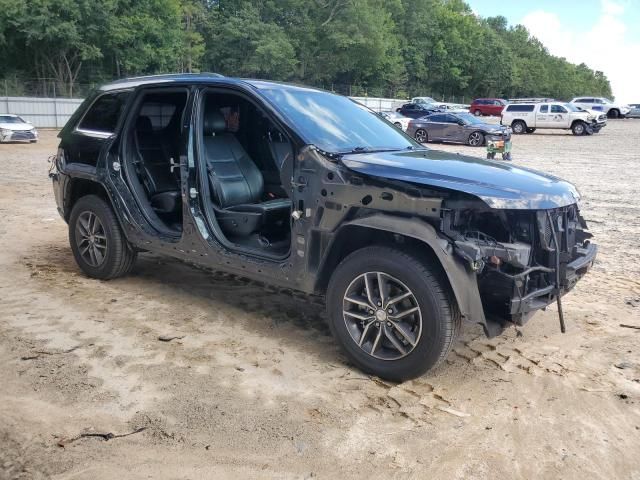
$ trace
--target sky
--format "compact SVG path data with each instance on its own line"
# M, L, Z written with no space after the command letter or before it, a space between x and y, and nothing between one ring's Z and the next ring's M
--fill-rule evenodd
M594 70L602 70L610 80L615 100L624 103L640 103L640 0L538 0L534 1L518 0L466 0L474 12L483 17L503 15L511 25L524 24L530 32L542 42L553 55L564 57L572 63L584 63Z

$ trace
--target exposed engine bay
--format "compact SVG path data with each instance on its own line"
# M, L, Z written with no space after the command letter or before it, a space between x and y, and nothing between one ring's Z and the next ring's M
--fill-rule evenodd
M475 202L470 202L469 209L462 205L443 210L441 230L453 243L455 253L468 262L469 266L476 272L480 294L487 321L499 324L503 328L509 322L522 326L534 312L556 301L558 305L562 332L564 327L560 297L571 289L593 263L598 248L589 242L591 236L576 204L550 210L510 210L480 209Z

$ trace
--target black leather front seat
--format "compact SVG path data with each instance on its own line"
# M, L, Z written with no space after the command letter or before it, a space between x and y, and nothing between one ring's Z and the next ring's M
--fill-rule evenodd
M288 221L292 204L289 198L264 200L264 182L262 174L233 133L226 131L226 123L221 113L215 109L205 112L204 125L204 149L212 198L217 220L224 232L229 235L242 236L260 231L264 227L268 227Z

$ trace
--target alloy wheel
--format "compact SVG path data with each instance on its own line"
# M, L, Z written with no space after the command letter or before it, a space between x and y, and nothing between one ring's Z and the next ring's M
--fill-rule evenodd
M480 133L478 132L473 132L469 137L469 144L472 146L476 146L480 145L482 141L482 137Z
M352 339L359 348L372 357L383 360L397 360L406 356L414 350L420 339L422 328L422 314L415 295L404 283L392 276L383 272L366 272L355 278L349 285L343 298L343 316L346 327Z
M420 143L426 143L428 138L428 136L427 132L423 129L418 129L415 134L415 139Z
M98 267L104 262L107 252L107 239L104 227L102 223L96 214L90 211L86 211L80 214L76 223L75 232L76 242L80 255L85 262L92 267Z

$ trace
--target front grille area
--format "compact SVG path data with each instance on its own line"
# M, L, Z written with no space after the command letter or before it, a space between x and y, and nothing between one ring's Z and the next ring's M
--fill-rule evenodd
M542 248L548 251L555 250L555 246L553 240L553 230L555 230L559 240L561 233L559 225L559 220L562 214L562 210L557 209L549 211L551 222L550 221L546 211L542 211L538 212L538 220L540 236L540 243Z
M12 134L11 139L14 140L32 140L36 138L34 132L30 131L14 131Z

